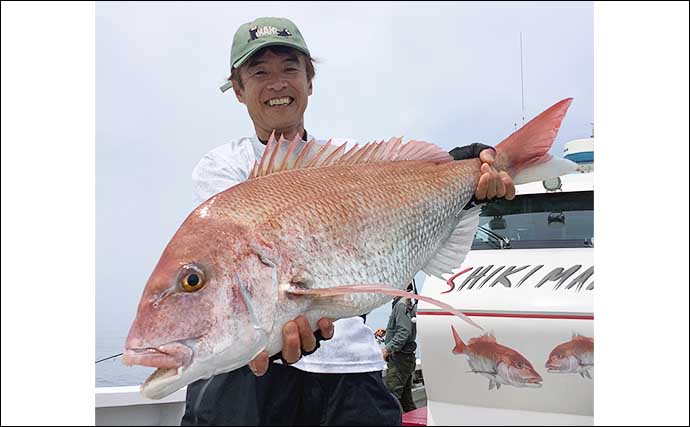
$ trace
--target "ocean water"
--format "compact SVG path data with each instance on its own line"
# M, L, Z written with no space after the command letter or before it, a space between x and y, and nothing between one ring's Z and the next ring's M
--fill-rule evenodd
M154 368L137 366L129 367L123 364L121 357L116 357L111 359L100 362L95 365L95 371L96 387L128 386L139 385L155 370ZM119 329L126 331L116 336L96 336L96 360L98 360L123 352L126 337L127 326ZM373 331L379 328L385 328L391 311L391 304L387 304L373 311L367 316L366 323Z

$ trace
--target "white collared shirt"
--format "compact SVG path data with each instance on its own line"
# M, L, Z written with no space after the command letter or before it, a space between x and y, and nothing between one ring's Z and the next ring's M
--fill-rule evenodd
M366 325L360 316L337 320L334 324L334 337L330 340L321 342L320 348L314 353L304 357L292 366L308 372L325 373L353 373L379 371L385 367L379 346L376 341L372 330ZM265 146L255 135L251 137L244 137L213 149L201 158L192 173L194 201L197 206L214 195L246 180L250 173L255 162L261 159ZM354 141L345 139L333 139L333 143L339 144L346 143L354 144ZM307 134L307 140L312 140L312 136ZM316 140L322 144L326 141Z

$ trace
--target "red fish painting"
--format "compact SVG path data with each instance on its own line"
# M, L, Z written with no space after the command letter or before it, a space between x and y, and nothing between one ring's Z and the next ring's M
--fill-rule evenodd
M451 325L455 346L452 350L453 354L466 355L472 373L479 373L489 379L489 391L494 388L499 389L501 385L510 385L516 387L526 387L537 388L542 386L542 378L526 358L515 350L497 343L493 333L470 339L467 344L463 342L455 328Z
M594 339L574 333L570 341L557 345L551 352L545 365L549 373L579 373L581 377L591 379L593 374L594 364Z

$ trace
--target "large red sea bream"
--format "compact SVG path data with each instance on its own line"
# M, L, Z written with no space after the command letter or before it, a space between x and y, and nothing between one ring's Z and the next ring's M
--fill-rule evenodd
M427 142L411 141L405 144L394 138L387 142L372 143L345 151L345 147L271 139L249 180L207 199L186 218L164 251L145 287L126 342L124 363L159 368L142 384L142 393L149 398L161 398L194 381L244 366L265 348L271 356L281 351L282 325L303 313L314 327L321 316L336 319L364 314L382 305L404 289L419 270L438 277L460 266L471 245L478 223L479 208L464 209L477 187L481 163L479 159L454 161L445 150ZM572 99L566 99L555 104L496 146L496 167L509 173L516 184L544 179L574 171L574 163L547 155Z

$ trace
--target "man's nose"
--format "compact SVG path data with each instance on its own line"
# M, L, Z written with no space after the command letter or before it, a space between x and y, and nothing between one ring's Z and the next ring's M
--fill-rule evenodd
M270 83L267 87L268 89L276 91L280 91L281 90L287 86L287 82L281 77L278 77Z

